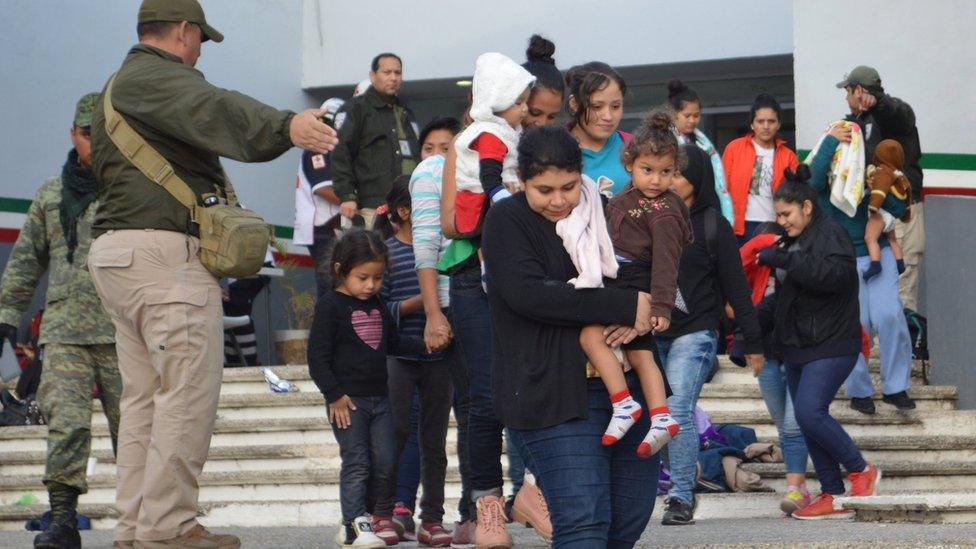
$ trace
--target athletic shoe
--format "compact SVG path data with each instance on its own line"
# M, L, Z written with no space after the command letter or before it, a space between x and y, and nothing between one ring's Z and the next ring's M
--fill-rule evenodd
M695 523L694 516L695 505L692 503L688 503L679 498L673 497L666 498L666 508L661 523L663 525L690 525Z
M369 549L385 549L387 545L384 541L375 535L372 530L370 517L366 516L360 516L350 523L341 525L334 539L337 546L344 548Z
M417 537L416 532L416 525L411 510L398 502L394 509L393 519L400 541L416 541Z
M851 408L857 411L865 414L872 415L876 413L876 408L872 398L870 397L853 397L850 401Z
M441 523L428 522L422 522L417 535L417 539L420 545L432 547L449 547L452 543L452 534L446 530Z
M868 464L864 470L860 472L853 472L848 475L851 484L850 497L862 497L875 495L882 476L881 470L872 465Z
M907 390L889 395L883 395L882 400L884 402L896 406L898 410L906 411L915 409L916 407L915 401L907 394Z
M812 502L809 492L799 490L796 486L788 486L787 491L780 503L780 508L788 517L794 512L807 506Z
M513 547L513 541L506 528L506 520L504 512L504 500L499 496L483 496L477 500L477 525L475 530L474 541L475 547L479 549L508 549Z
M552 536L552 526L548 509L547 503L540 489L534 484L526 481L515 498L512 513L512 520L533 528L547 543L551 542Z
M371 523L373 533L389 546L396 545L400 539L396 529L396 525L392 519L392 515L388 516L373 515Z
M793 518L801 520L818 520L841 519L848 519L854 516L853 511L842 509L835 509L834 504L834 497L826 493L821 493L811 504L803 508L792 513Z

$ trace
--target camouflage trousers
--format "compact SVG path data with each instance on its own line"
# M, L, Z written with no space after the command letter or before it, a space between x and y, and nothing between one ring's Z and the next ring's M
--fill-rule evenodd
M117 440L122 383L114 344L78 345L50 343L44 346L43 365L38 400L48 426L47 456L44 483L55 482L76 488L82 493L87 492L86 468L91 446L92 400L93 383L97 382L101 389L100 399L107 418L114 452Z

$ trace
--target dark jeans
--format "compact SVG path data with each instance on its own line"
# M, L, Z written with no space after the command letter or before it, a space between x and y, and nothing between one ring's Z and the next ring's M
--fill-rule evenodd
M525 473L525 465L523 461L516 445L512 442L510 429L506 429L506 453L508 460L508 473L511 484L511 494L516 496L524 483Z
M461 496L458 503L458 511L461 522L475 518L477 513L475 503L471 496L471 473L470 454L468 446L470 403L470 394L468 372L459 348L455 344L454 349L454 361L451 371L451 378L454 389L453 407L456 424L456 449L458 457L462 488ZM449 316L453 325L455 321L453 315Z
M341 464L340 477L340 504L343 522L349 522L368 513L371 501L376 501L375 507L371 510L373 514L384 516L392 515L393 507L391 486L394 475L396 441L388 397L351 397L356 409L351 412L351 425L345 429L339 429L333 423L332 431L340 447Z
M330 264L329 265L335 238L317 231L314 237L312 245L307 246L313 261L316 285L316 298L320 297L332 289L331 280L331 274L332 270Z
M420 449L418 439L418 432L420 417L420 403L418 391L414 390L409 418L410 428L410 433L399 455L397 470L395 501L402 504L412 511L416 508L417 493L421 480Z
M396 439L396 456L400 455L411 432L410 419L415 391L420 395L420 414L417 434L420 448L420 475L423 492L420 517L422 522L442 522L444 513L444 491L447 460L445 445L452 400L452 384L450 376L451 360L422 361L404 360L391 357L388 361L390 407L392 412ZM392 494L396 491L397 479L395 475L390 479L391 485L388 491Z
M859 355L844 356L817 360L803 364L786 363L786 374L790 394L793 400L796 419L803 434L808 451L821 484L821 491L834 495L844 494L845 490L840 464L849 472L861 472L867 465L858 448L843 428L829 413L828 409L839 389L853 369Z
M468 441L471 467L471 497L475 500L486 495L502 496L503 479L501 463L502 445L502 427L493 410L491 380L492 355L490 314L487 297L481 285L480 269L470 268L451 276L450 296L453 319L453 329L469 378L470 404Z
M643 460L637 457L636 448L650 427L648 414L644 414L622 440L612 446L602 446L601 437L610 419L612 410L606 388L599 379L588 382L588 417L546 428L531 430L510 429L513 441L518 448L527 467L538 479L550 511L553 530L553 547L571 547L575 549L632 548L642 535L651 515L655 501L660 463L659 455ZM626 378L631 394L642 406L646 406L637 376L631 371Z

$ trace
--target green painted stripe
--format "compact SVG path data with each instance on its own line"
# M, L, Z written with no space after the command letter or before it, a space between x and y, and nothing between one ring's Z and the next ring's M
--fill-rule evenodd
M920 163L923 169L946 170L971 171L976 171L976 155L972 154L950 153L923 153ZM804 159L811 151L807 149L800 149L796 152L799 158Z
M24 199L5 197L0 197L0 212L17 213L27 213L32 201L28 199ZM277 238L292 240L294 231L292 227L274 225L274 233Z
M24 199L0 197L0 211L15 213L27 213L28 210L32 201L28 199Z

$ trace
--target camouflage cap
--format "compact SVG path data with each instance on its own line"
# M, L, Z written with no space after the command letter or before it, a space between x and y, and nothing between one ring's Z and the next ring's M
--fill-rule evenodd
M74 117L74 125L82 128L91 126L92 114L100 97L100 93L93 92L85 95L77 102Z
M872 67L862 65L856 67L849 72L842 81L836 84L836 88L845 88L851 86L862 86L866 88L871 87L881 87L881 79L877 70Z
M207 24L203 10L197 0L143 0L138 13L138 22L142 23L162 21L167 22L180 22L185 21L199 25L202 30L202 41L211 40L220 43L223 39L223 34Z

